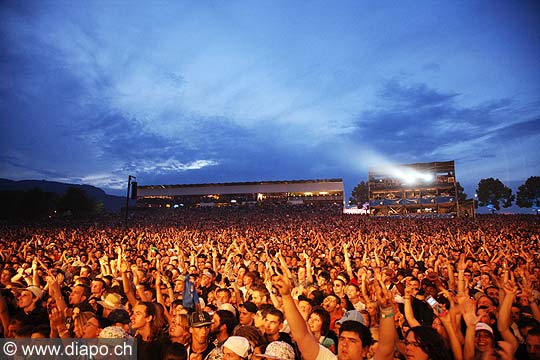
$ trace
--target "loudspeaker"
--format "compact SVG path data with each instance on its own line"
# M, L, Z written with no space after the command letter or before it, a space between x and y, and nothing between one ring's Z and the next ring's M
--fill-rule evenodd
M131 199L137 199L137 182L132 182L131 185Z

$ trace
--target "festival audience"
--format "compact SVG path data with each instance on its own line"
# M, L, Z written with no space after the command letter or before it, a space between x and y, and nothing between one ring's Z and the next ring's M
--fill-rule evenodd
M0 225L0 332L3 337L115 338L136 337L139 358L197 360L224 358L249 360L278 353L293 360L338 359L342 360L379 359L514 359L539 359L540 345L540 220L534 216L479 216L475 218L410 218L371 217L341 214L337 208L273 208L195 209L146 210L135 213L126 229L120 217L109 216L90 222L54 218L47 224Z

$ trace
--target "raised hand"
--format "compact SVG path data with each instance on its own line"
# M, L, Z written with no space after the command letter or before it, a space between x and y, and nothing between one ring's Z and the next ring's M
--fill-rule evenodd
M457 265L458 272L459 271L465 271L467 267L465 260L465 254L461 253L463 254L460 254L459 259Z
M458 307L461 312L463 316L463 320L464 320L467 326L472 327L476 326L480 319L480 317L476 315L476 306L475 301L463 295L458 295L457 297L458 303Z
M290 281L286 276L280 274L276 274L272 279L272 285L278 289L278 290L282 296L289 295L291 294L292 289L292 285Z

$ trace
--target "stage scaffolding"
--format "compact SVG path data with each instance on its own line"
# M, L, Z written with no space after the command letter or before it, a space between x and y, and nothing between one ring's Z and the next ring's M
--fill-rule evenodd
M374 216L405 215L427 215L444 214L451 215L459 213L459 204L457 194L456 179L454 161L433 162L386 166L378 168L369 169L368 178L370 214Z

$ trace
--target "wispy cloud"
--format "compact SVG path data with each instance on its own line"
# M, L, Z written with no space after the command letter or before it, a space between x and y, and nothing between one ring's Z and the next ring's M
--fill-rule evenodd
M139 164L139 168L141 172L147 173L162 174L170 172L180 172L190 170L198 170L208 166L214 166L218 165L218 162L211 160L196 160L189 163L183 163L175 159L166 159L168 160L163 160L156 163L151 161L144 160Z

